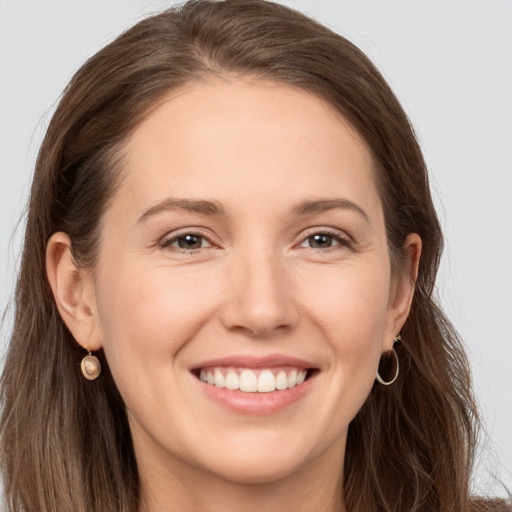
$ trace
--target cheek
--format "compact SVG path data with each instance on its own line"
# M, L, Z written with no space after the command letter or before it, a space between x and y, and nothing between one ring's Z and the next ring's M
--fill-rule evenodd
M306 299L306 309L317 330L321 331L323 339L327 341L330 349L333 363L333 371L336 375L336 383L339 388L354 394L354 397L371 389L383 342L386 338L389 312L387 306L389 298L390 276L389 268L377 261L375 265L353 266L346 266L317 273L314 286L304 287L301 293Z
M209 279L196 270L185 271L163 266L149 268L119 263L109 268L108 279L103 279L98 295L98 307L105 352L116 381L125 378L130 372L140 374L139 378L144 379L144 373L151 374L153 370L146 370L157 361L163 365L173 361L172 357L178 353L194 336L211 317L218 295L218 287L213 279Z
M348 264L343 266L321 269L315 273L314 280L302 279L303 285L300 293L307 308L313 312L319 323L328 335L328 339L352 340L358 337L362 343L367 338L379 337L386 322L388 311L388 304L390 289L390 276L389 267L378 258L374 264ZM354 336L359 331L360 336Z

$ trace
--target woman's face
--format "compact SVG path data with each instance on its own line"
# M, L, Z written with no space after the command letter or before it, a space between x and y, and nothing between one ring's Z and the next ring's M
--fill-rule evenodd
M126 405L140 468L173 468L178 473L205 472L236 482L270 482L321 463L341 470L348 425L365 401L373 385L381 352L390 349L408 311L411 285L392 280L382 207L372 174L371 155L356 132L328 105L310 94L289 86L227 79L192 85L170 95L134 132L128 142L124 180L104 215L98 265L93 284L94 292L92 349L103 346L112 373Z

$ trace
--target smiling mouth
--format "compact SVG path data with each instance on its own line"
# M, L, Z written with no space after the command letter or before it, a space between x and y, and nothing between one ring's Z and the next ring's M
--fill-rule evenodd
M268 393L276 391L281 391L300 386L319 370L311 368L295 367L290 366L252 369L253 368L215 366L217 367L212 367L195 369L192 373L205 384L218 388L224 388L228 390L239 391L246 393Z

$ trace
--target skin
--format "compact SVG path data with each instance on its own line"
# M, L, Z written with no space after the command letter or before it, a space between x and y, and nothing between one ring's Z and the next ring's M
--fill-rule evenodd
M331 510L344 505L337 502L348 426L372 389L381 353L390 349L409 312L422 244L417 234L409 234L404 247L407 259L405 276L392 277L381 202L374 182L370 153L361 138L334 109L313 95L289 86L227 78L194 84L172 94L139 125L128 141L123 183L104 214L98 264L94 274L76 268L71 257L69 237L57 232L48 243L47 271L61 315L79 344L92 350L104 349L111 371L125 401L141 477L142 511ZM214 402L202 392L189 367L207 359L236 355L264 356L278 353L305 359L319 370L307 393L299 401L270 415L243 415ZM151 216L147 211L170 197L215 201L225 208L225 215L211 215L174 208L162 208ZM299 202L342 198L361 208L341 207L299 214L292 211ZM181 248L174 237L188 230L201 236L194 251ZM319 244L312 234L329 233Z

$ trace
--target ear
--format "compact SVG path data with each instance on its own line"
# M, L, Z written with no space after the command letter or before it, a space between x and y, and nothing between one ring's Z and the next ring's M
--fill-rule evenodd
M68 235L62 232L58 232L51 237L47 245L46 256L46 269L48 278L59 313L78 344L87 350L96 351L102 347L99 325L96 313L96 305L93 280L91 276L78 268L73 258L71 250L71 241Z
M394 278L391 288L390 293L388 313L388 335L384 341L384 350L389 350L393 347L394 337L398 335L408 317L414 294L420 260L422 244L421 239L417 233L411 233L406 238L403 249L405 254L404 271Z

